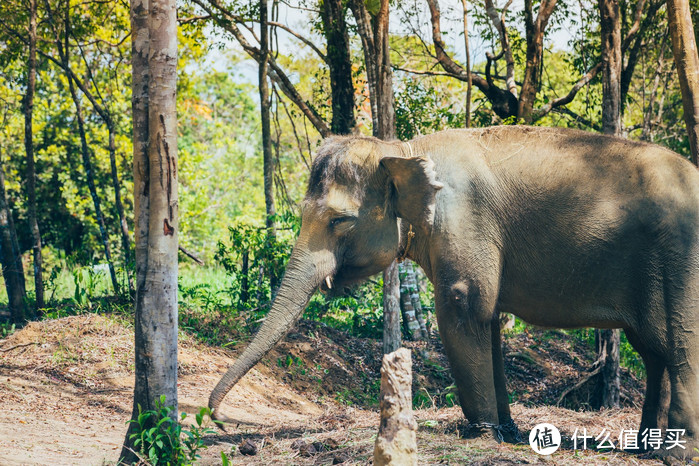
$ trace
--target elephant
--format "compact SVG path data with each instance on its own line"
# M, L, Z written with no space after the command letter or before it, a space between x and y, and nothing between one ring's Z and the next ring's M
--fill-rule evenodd
M684 429L685 449L675 448L661 453L681 458L695 456L699 443L699 170L686 159L661 146L570 129L520 126L503 126L487 128L448 130L402 142L359 136L331 136L321 144L313 161L302 209L302 226L271 310L253 339L211 392L209 408L221 420L220 403L233 386L295 325L315 290L337 294L386 268L398 257L408 257L420 265L433 285L439 333L458 389L460 406L470 426L480 435L507 439L507 433L518 432L510 414L497 313L504 309L531 324L552 328L622 328L646 364L647 382L640 429L662 428Z

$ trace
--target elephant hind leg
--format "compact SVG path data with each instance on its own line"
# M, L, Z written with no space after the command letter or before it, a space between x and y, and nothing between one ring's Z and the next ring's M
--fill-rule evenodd
M699 243L695 245L693 266L680 268L681 262L665 269L663 278L664 290L664 299L667 316L667 336L668 348L664 355L667 367L671 389L671 400L668 415L668 433L676 429L683 431L684 449L676 448L660 453L684 459L692 458L699 455L699 334L699 261Z
M645 365L647 375L645 396L642 413L641 423L639 432L643 432L646 429L652 429L659 428L663 430L667 428L668 420L668 414L670 403L670 383L667 368L663 358L658 355L642 344L642 340L632 331L627 329L625 332L629 341L637 352L641 355Z

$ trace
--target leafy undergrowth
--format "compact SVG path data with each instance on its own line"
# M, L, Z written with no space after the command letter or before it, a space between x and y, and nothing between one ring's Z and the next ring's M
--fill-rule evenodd
M0 342L0 464L112 464L116 461L130 413L133 384L133 335L130 321L122 315L98 315L90 314L32 323ZM206 435L201 464L220 464L223 451L233 464L370 464L378 418L376 407L379 386L380 344L374 340L356 338L315 322L303 321L227 397L222 408L236 423L227 427L229 432ZM587 346L564 332L531 329L505 339L505 355L510 391L514 393L513 416L525 435L538 422L553 422L567 440L577 428L587 427L589 431L632 429L640 422L641 383L625 372L622 397L627 406L620 410L580 411L547 406L584 375L595 357ZM414 400L417 410L420 464L512 464L545 462L526 445L495 444L460 439L457 434L464 419L454 397L453 381L438 340L428 344L407 342L414 355ZM231 349L208 346L183 331L180 338L180 410L195 415L224 370L246 343L243 339ZM617 452L603 453L593 450L575 454L564 440L564 448L551 457L556 464L579 463L581 455L586 462L610 464L654 464L652 460ZM243 442L253 443L258 453L244 457L239 447Z

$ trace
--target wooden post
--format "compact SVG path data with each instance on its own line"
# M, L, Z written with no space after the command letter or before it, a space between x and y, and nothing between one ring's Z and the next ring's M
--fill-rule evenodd
M380 424L374 451L374 465L378 466L389 465L417 465L417 452L416 437L417 425L412 412L412 363L410 350L406 348L401 348L391 353L384 355L381 371L380 414Z

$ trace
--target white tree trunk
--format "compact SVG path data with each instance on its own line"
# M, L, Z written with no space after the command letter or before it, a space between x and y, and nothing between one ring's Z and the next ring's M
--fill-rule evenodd
M178 182L176 109L177 49L175 0L132 0L131 7L132 31L132 63L133 67L132 100L134 139L134 182L136 245L135 360L136 374L133 415L138 416L138 405L144 410L153 409L155 401L164 394L167 406L174 406L174 416L177 412L177 317L178 235ZM130 428L126 436L122 457L128 460L135 459L131 451Z
M374 465L379 466L387 465L400 466L417 465L417 449L416 438L417 424L412 413L412 363L410 350L406 348L401 348L394 352L384 355L381 370L380 424L374 451Z

